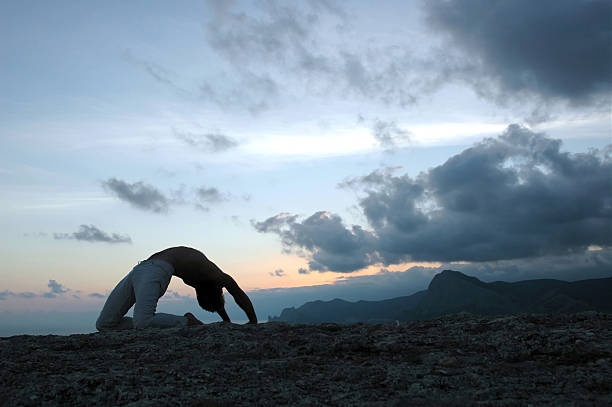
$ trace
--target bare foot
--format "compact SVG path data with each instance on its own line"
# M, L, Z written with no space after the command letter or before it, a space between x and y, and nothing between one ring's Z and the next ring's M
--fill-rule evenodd
M192 313L189 312L184 314L184 316L188 319L188 323L187 326L204 325L201 321L196 318Z

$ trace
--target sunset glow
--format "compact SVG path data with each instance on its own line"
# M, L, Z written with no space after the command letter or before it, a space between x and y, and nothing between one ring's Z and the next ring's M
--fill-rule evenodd
M262 320L300 302L336 296L355 299L407 295L425 287L432 276L446 267L461 270L487 281L532 278L575 279L606 276L612 271L612 167L611 50L609 25L580 2L565 2L551 10L546 2L498 2L484 8L462 1L395 1L346 3L331 1L282 2L278 1L62 2L1 2L0 11L0 186L3 192L0 201L0 326L13 326L0 334L23 332L39 311L89 312L64 332L93 329L92 321L112 287L140 261L165 248L184 245L200 250L251 294ZM193 289L174 277L164 300L172 312L197 312ZM230 300L232 317L239 312Z

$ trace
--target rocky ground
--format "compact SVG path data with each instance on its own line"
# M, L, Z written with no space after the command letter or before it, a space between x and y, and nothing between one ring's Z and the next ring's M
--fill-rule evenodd
M528 315L501 318L458 315L432 320L386 325L337 325L333 324L293 325L271 323L256 325L213 324L192 328L131 331L65 336L17 336L0 339L0 405L129 405L256 406L294 405L443 406L483 405L498 406L531 405L612 405L612 314L584 313L570 315Z

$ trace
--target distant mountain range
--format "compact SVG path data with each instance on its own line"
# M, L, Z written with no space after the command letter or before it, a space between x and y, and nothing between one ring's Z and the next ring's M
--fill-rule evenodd
M497 315L525 313L566 313L592 310L612 312L612 277L571 282L551 279L526 280L512 283L500 282L485 283L478 279L453 270L445 270L433 277L427 289L408 296L379 301L366 301L350 302L339 299L309 302L297 308L285 308L278 317L270 317L269 321L300 323L319 323L324 322L347 323L363 322L376 323L434 318L443 315L461 312L484 315Z

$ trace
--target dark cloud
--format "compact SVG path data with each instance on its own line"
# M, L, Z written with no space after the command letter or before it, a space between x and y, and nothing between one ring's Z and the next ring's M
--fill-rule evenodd
M103 187L107 190L113 193L120 199L139 209L150 211L157 213L164 213L168 211L171 201L162 193L156 188L150 185L145 184L142 182L128 183L122 180L115 178L111 178L102 182Z
M80 225L79 230L70 234L64 233L55 233L54 238L58 240L69 239L92 242L121 243L133 243L130 237L126 235L120 235L115 233L109 234L99 229L93 225Z
M386 176L381 181L367 185L367 194L360 202L363 211L378 236L378 252L386 264L395 263L407 259L441 261L482 261L532 257L542 255L584 251L590 245L609 246L612 242L610 231L612 224L612 163L609 153L595 151L584 154L568 154L560 151L561 141L551 139L513 124L498 138L485 140L413 179L407 176Z
M298 271L299 274L309 274L310 272L310 270L303 268L299 268Z
M360 185L364 192L359 204L372 230L367 230L358 226L346 227L339 216L320 211L300 222L296 215L280 214L253 225L258 232L279 234L285 251L293 250L309 259L309 270L349 272L380 263L387 265L410 261L458 261L481 262L583 253L592 245L607 247L612 245L612 145L604 151L593 150L588 153L572 154L560 151L561 142L512 124L498 138L489 138L450 158L444 163L413 178L407 175L396 176L388 172L377 172L346 182L352 186Z
M476 0L428 1L424 3L429 22L436 31L447 34L448 42L444 47L445 58L440 59L441 66L447 73L464 79L473 85L478 93L501 102L506 98L524 95L536 95L546 101L564 100L576 105L589 104L605 99L605 108L609 110L610 92L612 88L612 2L605 0L548 0L536 1L524 0L502 1ZM461 54L452 53L457 49Z
M275 277L284 277L285 275L285 271L282 269L278 269L273 272L270 272L269 275Z
M105 296L99 293L97 293L93 292L95 293L91 293L87 296L89 297L94 298L105 298Z
M374 242L372 234L357 226L347 229L339 216L322 211L314 214L303 221L298 223L296 215L280 214L260 222L253 223L256 230L263 233L270 232L276 233L281 237L281 241L286 251L294 249L305 250L308 254L310 270L348 272L354 271L365 267L373 262L370 248Z
M177 138L194 148L203 151L213 153L223 152L234 148L239 144L235 140L225 135L218 133L197 134L184 132L179 132L175 130L174 133Z

